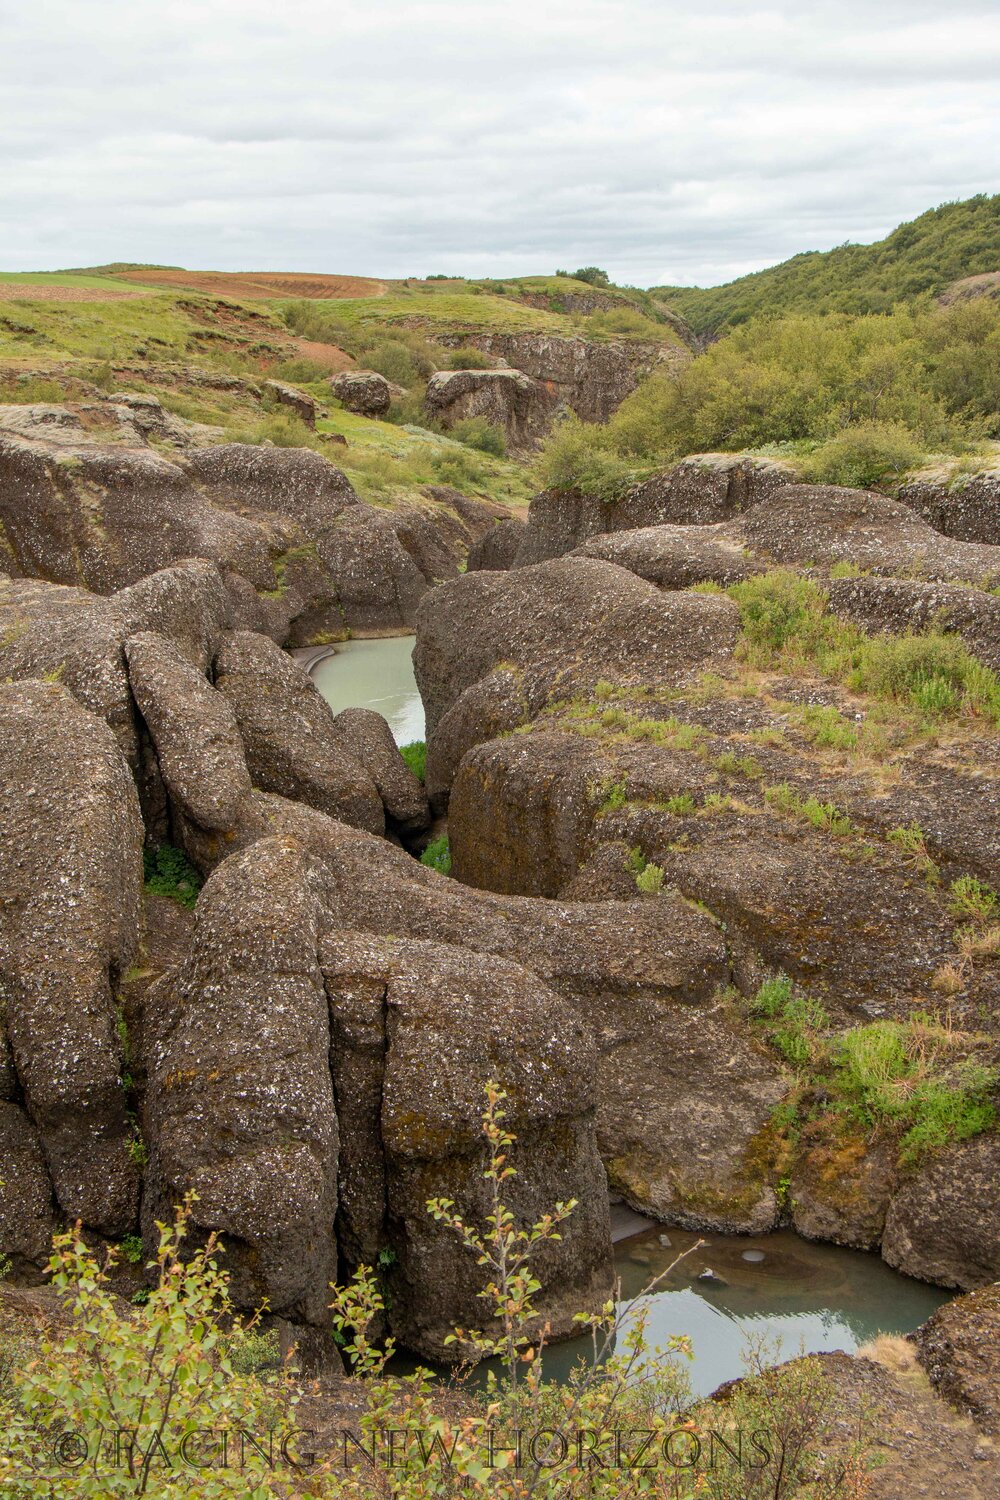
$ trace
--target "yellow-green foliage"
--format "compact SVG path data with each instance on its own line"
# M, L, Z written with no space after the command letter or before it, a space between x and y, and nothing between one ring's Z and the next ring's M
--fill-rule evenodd
M972 655L960 637L937 631L871 636L835 617L828 609L828 596L818 584L790 570L779 569L732 586L728 591L741 608L743 632L738 655L752 666L795 672L809 669L883 701L903 704L930 719L966 716L1000 723L1000 679ZM839 735L830 720L828 728L817 727L817 737L825 733L830 742L840 736L846 749L850 735Z
M961 451L1000 430L996 393L1000 379L1000 306L990 301L935 309L902 307L881 316L801 313L740 326L677 372L653 374L630 395L606 425L581 424L570 442L558 428L541 456L541 473L549 483L606 495L613 475L623 484L629 473L666 464L688 453L785 447L810 478L844 484L875 484L898 476L930 451Z
M700 332L736 325L754 317L797 311L867 313L889 312L897 302L940 291L958 278L995 270L1000 262L1000 196L978 195L964 201L944 204L897 228L883 240L870 245L844 245L830 251L801 253L778 265L714 288L660 288L659 293Z

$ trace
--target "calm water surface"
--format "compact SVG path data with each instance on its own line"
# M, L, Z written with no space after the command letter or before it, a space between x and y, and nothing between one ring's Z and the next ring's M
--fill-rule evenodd
M389 638L352 640L337 646L336 654L321 661L312 672L313 680L335 713L349 707L373 708L387 719L398 745L424 739L425 725L423 705L414 678L412 662L413 635Z
M724 1381L744 1374L743 1356L748 1340L780 1341L780 1358L791 1358L802 1352L853 1351L880 1332L908 1334L927 1318L951 1294L895 1273L876 1255L808 1242L788 1230L757 1237L704 1236L706 1243L680 1263L651 1299L647 1331L650 1345L664 1344L671 1335L685 1334L691 1337L695 1355L689 1371L695 1394L708 1394ZM655 1229L619 1242L615 1247L616 1269L622 1283L623 1301L634 1296L700 1237L684 1231ZM591 1346L587 1339L556 1346L546 1356L547 1373L561 1375ZM705 1269L715 1272L715 1282L698 1279ZM661 1245L661 1234L671 1242Z

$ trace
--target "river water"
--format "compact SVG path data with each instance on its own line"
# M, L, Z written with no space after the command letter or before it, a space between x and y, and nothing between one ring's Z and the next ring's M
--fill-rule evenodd
M952 1294L893 1272L877 1255L806 1241L790 1230L759 1236L699 1235L660 1227L619 1242L615 1247L616 1272L621 1281L623 1303L634 1297L701 1237L707 1242L681 1262L650 1298L646 1329L650 1345L664 1344L671 1335L684 1334L692 1339L694 1359L688 1367L694 1394L707 1395L722 1382L745 1374L744 1359L749 1341L763 1340L779 1358L793 1358L801 1352L853 1351L879 1333L905 1334L912 1331ZM556 1346L545 1356L548 1375L562 1376L591 1346L588 1338ZM715 1273L715 1281L700 1279L706 1269Z
M351 640L336 647L336 654L323 659L313 668L312 676L319 690L335 712L358 706L374 709L386 718L399 745L423 739L425 730L423 705L414 678L412 663L413 635L387 638Z

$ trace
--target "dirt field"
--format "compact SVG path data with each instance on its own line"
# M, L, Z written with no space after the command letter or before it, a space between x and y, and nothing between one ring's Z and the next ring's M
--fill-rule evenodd
M184 288L211 294L251 300L286 298L330 299L383 296L387 289L384 282L368 278L300 273L232 273L143 268L121 273L123 279L172 288Z
M144 292L126 289L116 290L109 288L66 285L48 282L0 281L0 301L92 302L98 302L140 298Z

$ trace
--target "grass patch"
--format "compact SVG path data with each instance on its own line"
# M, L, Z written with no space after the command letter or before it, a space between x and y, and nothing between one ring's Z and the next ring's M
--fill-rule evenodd
M1000 726L1000 678L971 654L960 637L939 631L871 636L838 619L828 610L828 595L816 582L787 569L778 569L729 587L728 593L740 607L743 631L738 648L739 659L760 670L775 669L794 674L812 671L880 701L913 709L930 721L959 717L982 718ZM817 737L840 742L842 748L852 748L849 733L820 712L804 710L803 723L808 733L812 713L812 728Z
M427 751L426 742L421 740L409 743L400 747L400 753L404 761L412 773L423 783L426 776L426 763Z
M848 838L856 834L859 830L846 813L831 803L822 802L813 795L804 798L786 782L765 788L764 794L766 802L778 811L810 825L837 838Z
M452 860L449 842L447 834L429 842L420 857L420 863L445 875L450 875L452 866Z

